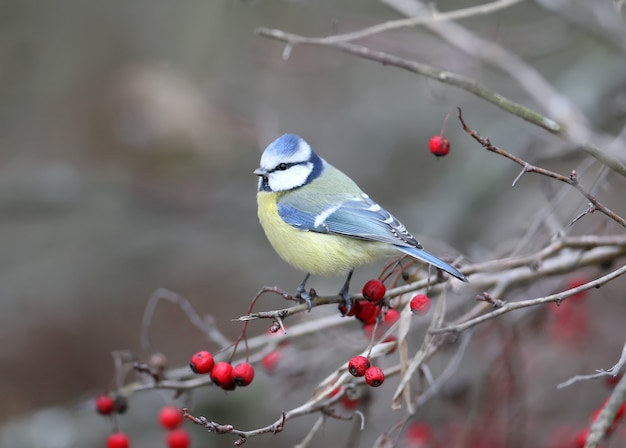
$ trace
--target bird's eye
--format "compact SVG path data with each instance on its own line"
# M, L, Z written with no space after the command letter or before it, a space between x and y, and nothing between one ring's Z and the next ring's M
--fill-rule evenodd
M286 163L280 163L277 167L277 169L283 171L288 169L288 164Z

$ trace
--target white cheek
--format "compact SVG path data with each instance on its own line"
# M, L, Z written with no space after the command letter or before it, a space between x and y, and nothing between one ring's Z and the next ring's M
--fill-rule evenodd
M293 189L302 185L305 183L311 171L311 164L303 164L294 166L284 171L275 171L269 175L269 185L271 190L275 192L280 191L284 191Z

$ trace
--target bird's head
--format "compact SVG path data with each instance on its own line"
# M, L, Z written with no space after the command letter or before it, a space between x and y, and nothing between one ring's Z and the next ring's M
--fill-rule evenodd
M324 161L311 149L310 145L299 136L291 134L285 134L269 144L262 154L260 165L253 173L259 176L259 191L277 192L293 190L308 184L318 177L324 169Z

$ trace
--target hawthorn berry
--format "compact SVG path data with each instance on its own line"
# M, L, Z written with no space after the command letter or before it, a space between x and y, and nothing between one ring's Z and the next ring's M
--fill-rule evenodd
M377 366L370 366L365 372L365 379L366 383L372 387L378 387L382 385L384 381L384 374L382 370Z
M221 387L229 386L233 381L233 370L232 365L228 362L221 361L215 364L210 374L211 378L215 384Z
M571 278L567 283L566 288L568 290L576 288L585 284L589 281L586 278L582 277ZM589 290L580 292L570 296L569 300L576 301L580 301L584 299L588 294Z
M383 322L386 326L391 327L394 323L398 321L400 317L400 313L396 310L392 308L390 308L387 312L384 317L384 321Z
M348 395L343 395L340 399L340 404L347 410L352 410L357 409L361 402L358 398L354 399L347 396Z
M428 423L418 421L411 424L408 428L406 432L405 438L408 446L428 446L432 443L433 439L433 431Z
M436 135L431 137L429 141L429 149L432 154L438 157L442 157L447 155L450 150L450 143L448 139L440 135Z
M343 388L342 386L338 386L330 392L329 397L330 398L332 398L343 392Z
M122 414L126 412L128 408L128 402L127 398L123 395L118 393L115 397L114 400L114 409L113 411L118 414Z
M188 448L190 445L190 438L188 433L183 429L177 429L167 433L166 437L166 441L168 448Z
M350 359L348 366L348 370L351 375L358 377L364 376L367 369L370 368L371 364L368 358L364 356L358 356L354 357Z
M268 374L272 374L276 368L276 366L280 360L284 355L279 351L275 350L266 355L262 360L261 363L264 368Z
M102 415L107 415L111 414L114 410L114 399L109 396L110 395L102 394L96 397L95 402L95 406L98 413Z
M618 374L618 375L606 377L605 381L605 385L610 388L612 388L617 385L617 384L621 379L623 374Z
M410 302L410 308L413 313L422 315L426 314L429 310L431 306L431 301L426 295L422 294L418 294L412 298Z
M220 386L222 390L227 391L231 391L236 389L237 385L233 379L230 383L223 385Z
M191 357L190 367L194 373L199 374L205 374L211 372L215 364L214 359L211 353L207 351L200 351L195 354Z
M586 441L589 434L589 428L588 428L581 430L577 435L575 440L576 446L575 444L576 448L582 448L586 445Z
M341 312L342 316L355 316L356 312L359 310L360 306L360 302L353 302L349 312L345 303L340 303L338 306L338 310Z
M366 301L361 301L359 306L355 313L355 317L367 325L375 322L378 314L379 308L375 303Z
M253 381L254 375L254 369L252 365L246 362L243 362L233 367L233 377L234 383L238 386L243 387L249 385Z
M177 428L182 424L183 420L183 415L181 410L174 406L169 405L163 407L159 413L158 418L160 423L164 428L169 430L173 430Z
M365 283L362 289L362 293L365 298L370 301L377 302L383 299L386 292L386 288L383 282L377 279L371 279Z
M107 441L107 448L130 448L130 441L127 435L123 433L119 432L118 433L114 433L108 436Z

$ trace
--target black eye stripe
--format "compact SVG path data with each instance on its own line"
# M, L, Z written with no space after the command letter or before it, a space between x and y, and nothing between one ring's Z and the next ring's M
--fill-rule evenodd
M302 162L288 163L281 163L269 172L281 171L284 171L294 166L306 163L306 161Z

